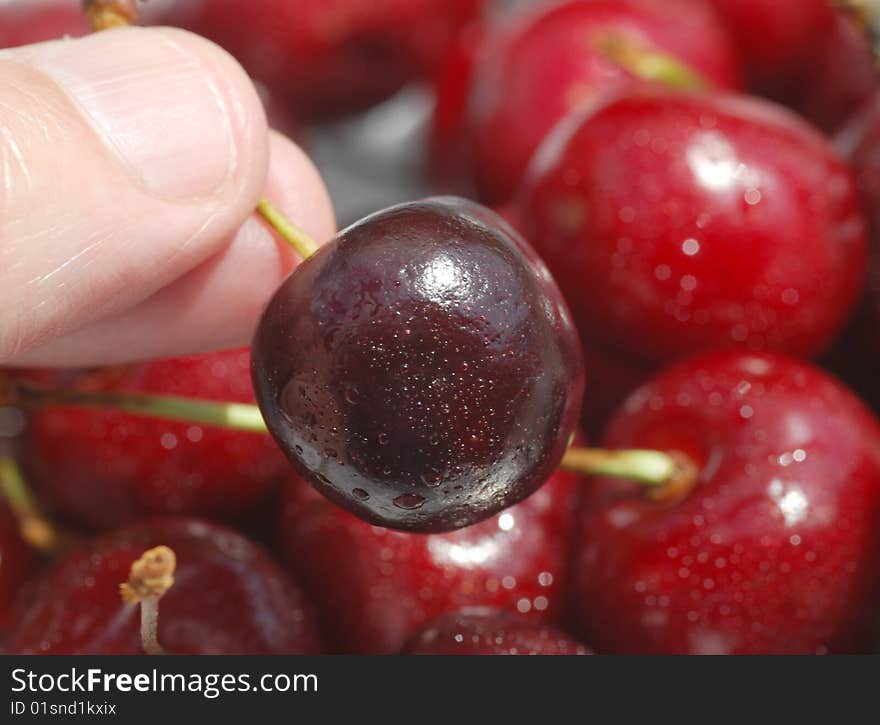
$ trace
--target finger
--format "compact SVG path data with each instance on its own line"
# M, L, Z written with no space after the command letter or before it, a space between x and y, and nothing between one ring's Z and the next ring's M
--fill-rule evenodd
M72 366L125 363L134 360L169 357L187 353L234 347L249 342L259 315L268 299L299 259L289 246L274 235L264 221L252 214L225 248L186 275L134 308L92 324L43 346L34 349L16 361L21 365L51 365L60 361ZM325 241L335 232L335 225L331 203L317 170L298 147L279 133L270 136L270 163L266 195L286 215L318 241Z
M0 363L18 359L60 337L141 304L218 253L254 207L265 183L268 160L268 139L264 114L253 86L238 64L218 46L179 30L130 28L110 31L82 39L53 42L0 52L0 270Z

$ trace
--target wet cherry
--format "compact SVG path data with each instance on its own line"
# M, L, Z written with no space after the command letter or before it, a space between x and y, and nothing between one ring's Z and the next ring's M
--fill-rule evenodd
M575 428L583 385L580 345L559 291L534 252L502 219L481 206L449 196L405 204L374 214L345 230L295 270L271 300L259 324L252 351L254 387L268 427L284 451L312 485L340 505L371 523L412 531L437 532L473 524L521 500L542 485L557 466Z
M478 15L484 0L375 0L355 2L348 0L248 0L178 0L152 11L147 3L144 9L145 21L183 26L218 43L235 56L253 76L289 102L303 121L323 120L369 107L396 92L404 83L430 74L458 29Z
M862 285L866 240L858 197L852 175L820 135L788 111L765 101L727 95L678 94L654 89L618 97L576 120L546 146L520 201L521 229L551 268L571 307L586 345L654 364L723 345L813 355L829 345L852 311Z
M810 364L782 357L730 351L687 360L665 371L630 397L612 422L604 441L607 447L639 447L684 451L702 467L695 487L679 501L651 502L635 485L601 478L585 491L581 536L572 565L575 596L574 629L601 651L615 653L799 653L861 651L870 645L866 633L876 613L880 510L880 424L851 392Z
M9 609L15 597L29 577L37 571L38 558L35 551L24 541L20 533L19 523L5 502L0 501L0 640L8 628Z
M266 436L184 423L139 417L118 411L48 408L33 413L27 432L25 456L29 474L62 516L85 526L101 528L118 525L149 514L182 513L225 519L239 516L265 499L290 468L275 444ZM247 348L132 366L87 376L89 389L157 393L225 401L254 402ZM74 381L75 387L84 387L83 380Z
M167 652L178 654L315 654L318 650L318 640L311 613L301 593L265 551L231 530L194 519L168 518L145 521L106 535L81 548L69 552L51 566L19 600L12 633L7 643L9 652L35 654L141 654L137 606L122 602L118 586L127 579L131 565L145 550L158 545L170 546L177 554L178 565L174 584L160 602L159 637Z
M735 41L745 63L751 86L758 91L771 95L786 91L792 80L806 77L804 73L814 66L816 51L821 46L835 20L830 0L713 0L708 0L718 12L731 36Z
M403 650L403 654L418 655L583 655L592 654L589 649L566 634L548 625L534 622L510 613L483 607L474 607L447 614L432 622L413 638Z
M584 483L573 474L557 471L541 489L524 501L487 520L455 532L426 535L399 532L369 525L321 496L296 476L283 489L278 527L279 547L293 575L316 605L324 641L330 651L366 654L393 654L428 621L445 612L465 606L486 605L515 612L532 621L558 621L563 608L567 564L578 489Z
M482 200L492 204L503 202L513 195L533 154L545 136L571 109L589 103L608 90L642 82L631 64L650 54L664 54L719 88L739 87L738 60L714 13L692 0L571 0L561 3L541 3L527 9L509 23L500 24L481 41L477 33L448 58L449 69L441 75L436 106L433 157L444 172L454 154L472 159L469 172ZM453 132L457 115L459 139ZM665 74L681 75L678 68ZM645 72L656 72L656 64Z

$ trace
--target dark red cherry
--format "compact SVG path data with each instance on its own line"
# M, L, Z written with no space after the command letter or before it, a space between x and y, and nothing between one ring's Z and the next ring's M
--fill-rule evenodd
M403 654L416 655L587 655L593 652L566 634L548 625L534 622L510 613L483 607L472 607L449 613L432 622L413 638L403 650Z
M623 65L607 47L624 45L633 55L668 54L704 78L709 83L726 89L739 87L738 60L715 15L703 5L685 0L571 0L561 3L539 3L486 34L485 40L473 39L449 57L450 69L441 76L435 113L434 158L446 166L454 154L470 156L470 174L482 200L495 205L512 197L536 148L556 123L575 107L592 102L606 90L631 86L641 81ZM450 80L450 73L460 73L460 83ZM452 131L458 113L458 140ZM466 94L461 84L469 85Z
M320 120L363 109L388 97L407 82L430 74L459 28L477 16L485 0L296 0L177 0L153 11L145 4L145 21L183 26L218 43L235 56L253 76L287 99L302 120Z
M557 286L530 247L499 216L476 204L449 196L405 204L379 212L344 230L297 269L273 296L260 322L252 351L254 388L269 429L295 466L321 493L370 523L411 531L438 532L473 524L525 498L543 484L558 464L575 429L583 385L580 344Z
M701 468L696 485L682 500L660 503L648 499L636 484L597 478L584 497L581 536L573 562L575 630L604 653L812 653L861 651L871 646L867 633L876 615L880 533L880 424L851 392L810 364L778 356L729 351L687 360L662 373L631 396L611 423L603 444L610 448L644 448L687 452Z
M578 488L584 483L573 474L557 471L542 488L524 501L487 520L452 533L423 535L400 532L369 525L322 497L296 476L283 489L278 527L279 546L289 568L310 599L316 603L324 642L331 651L364 654L393 654L430 619L464 606L485 605L520 613L525 618L538 623L560 619Z
M35 552L22 538L18 521L4 501L0 501L0 633L5 633L8 628L9 609L15 597L29 577L37 570L38 558Z
M176 581L160 601L158 640L166 651L176 654L315 654L318 650L318 639L310 609L301 594L266 552L234 531L192 518L165 518L142 522L106 535L61 557L42 575L17 603L17 616L7 645L9 652L28 654L141 654L139 606L122 602L118 586L128 578L130 566L144 551L158 545L170 546L177 555Z
M727 345L811 355L825 349L841 329L859 297L865 261L866 235L854 179L823 137L791 113L769 102L727 95L697 95L645 90L616 98L580 118L548 144L520 199L521 230L542 255L565 293L586 345L652 364Z
M809 63L804 68L800 77L788 85L787 92L779 92L775 97L791 106L797 111L826 132L834 132L865 105L877 89L877 72L871 48L864 31L847 18L838 15L825 31L821 44L812 49Z
M817 51L827 37L835 19L830 0L708 0L715 7L736 44L747 69L750 85L763 93L774 95L785 91L793 79L804 78L807 71L815 67Z
M61 515L87 527L112 527L150 514L181 513L224 519L235 518L264 499L290 468L272 440L265 436L197 425L135 416L118 411L48 408L33 413L26 436L25 456L29 475L45 491ZM247 348L156 362L87 376L91 389L175 395L225 401L254 402ZM73 386L84 387L82 379Z

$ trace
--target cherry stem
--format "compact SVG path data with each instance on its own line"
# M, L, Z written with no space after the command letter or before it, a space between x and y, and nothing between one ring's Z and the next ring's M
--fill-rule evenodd
M141 633L142 647L145 653L149 655L161 655L166 653L158 641L158 618L159 596L150 596L145 598L140 602L141 612Z
M673 56L657 50L634 38L610 33L601 33L594 37L594 47L610 61L634 76L643 80L660 83L675 88L686 90L703 90L709 86L705 79L697 72L681 61Z
M158 624L159 600L174 583L174 574L176 567L176 556L173 550L166 546L157 546L145 552L132 564L127 581L121 584L119 588L123 601L133 604L139 604L141 609L141 632L142 648L146 654L155 655L166 654L158 640Z
M663 486L675 476L679 468L679 462L672 456L662 451L638 449L617 450L577 447L570 447L563 457L560 467L566 470L587 475L598 475L630 479L647 486Z
M227 428L246 432L266 433L267 429L258 407L253 405L229 402L220 402L186 397L133 393L85 391L68 388L42 388L16 380L16 403L25 408L39 408L60 406L123 411L134 415Z
M136 22L138 16L137 5L137 0L83 0L82 5L91 25L92 31L96 32L118 27L128 26Z
M59 537L52 523L41 514L36 504L18 465L14 459L4 455L0 460L0 491L7 502L18 522L22 538L32 547L44 553L52 553L58 548Z
M280 235L285 240L289 243L303 260L308 259L317 251L318 245L306 232L292 223L273 205L266 198L261 198L256 209Z
M221 402L191 398L135 393L84 391L68 388L45 389L22 381L13 381L14 396L12 402L27 409L59 406L123 411L134 415L201 424L253 433L268 433L267 427L257 405ZM676 477L682 469L681 456L654 450L612 450L572 447L566 453L561 463L562 468L585 475L600 475L629 479L651 487L662 487Z

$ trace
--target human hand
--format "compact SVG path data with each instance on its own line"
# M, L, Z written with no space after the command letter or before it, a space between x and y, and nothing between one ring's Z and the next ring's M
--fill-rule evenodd
M180 30L127 28L87 37L0 51L0 365L67 366L110 364L234 346L248 341L262 306L296 262L296 256L251 212L264 194L290 218L320 242L334 233L333 210L320 176L300 148L268 129L262 107L248 76L228 54L209 42Z

